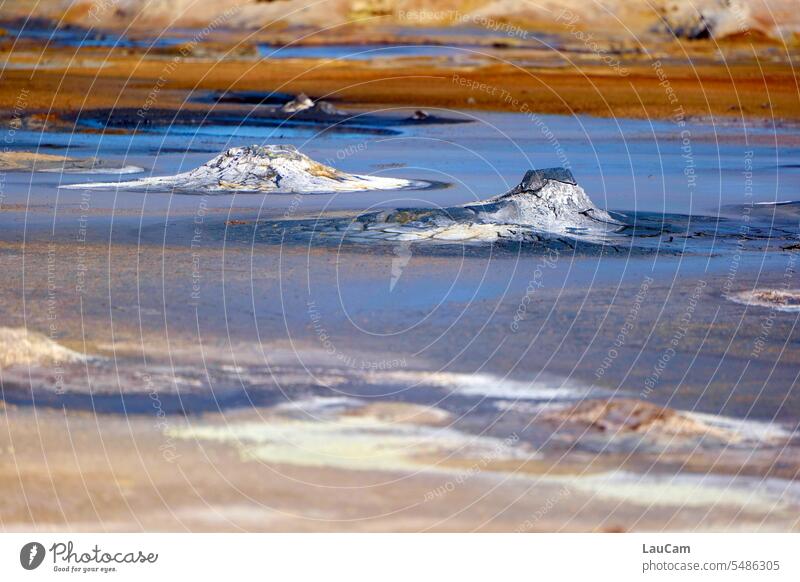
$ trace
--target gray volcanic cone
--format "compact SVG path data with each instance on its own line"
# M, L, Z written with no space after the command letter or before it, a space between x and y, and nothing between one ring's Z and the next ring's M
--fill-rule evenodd
M480 222L525 225L551 232L568 232L576 230L595 229L603 225L623 226L603 210L597 208L581 187L576 182L570 170L563 168L551 168L547 169L528 171L520 184L508 192L482 202L466 204L462 207L474 213Z
M483 201L441 209L400 209L364 215L349 230L348 236L400 241L415 241L422 240L490 242L499 240L534 241L561 236L602 243L608 235L625 226L611 217L607 212L596 207L576 181L569 170L563 167L528 171L520 184L506 193Z
M417 182L396 178L370 176L345 173L315 161L300 152L292 145L247 146L229 149L201 166L190 171L171 176L144 178L136 181L75 184L60 187L71 189L83 189L87 188L164 191L204 192L224 194L238 192L311 193L358 191L367 190L390 190L425 185Z
M716 217L618 213L612 215L595 205L567 168L528 170L520 184L503 194L485 200L444 208L399 208L370 212L351 218L334 217L292 221L282 224L292 238L306 241L309 235L317 239L329 239L337 243L376 244L383 241L413 245L442 245L455 244L467 246L520 243L534 252L538 249L563 249L593 253L601 251L647 253L715 252L721 248L742 250L741 226L734 221L721 221ZM792 202L778 206L791 209L779 218L772 209L759 220L758 204L749 215L747 248L760 252L776 248L786 251L796 247L796 204ZM726 294L728 299L758 305L779 305L783 311L797 311L797 297L788 292L781 294L769 290L758 295ZM410 247L401 245L399 258L408 261ZM785 246L776 245L777 241L786 242Z

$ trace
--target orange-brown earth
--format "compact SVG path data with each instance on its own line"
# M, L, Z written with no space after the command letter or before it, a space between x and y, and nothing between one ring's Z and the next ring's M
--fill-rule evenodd
M559 67L524 68L490 59L484 66L448 67L443 63L398 60L383 66L368 62L309 60L264 60L238 56L221 58L227 51L218 45L210 56L185 58L179 52L151 55L116 49L53 49L42 52L16 50L0 56L14 63L46 62L48 68L6 68L0 84L0 111L24 110L24 116L106 107L119 107L202 108L208 105L184 103L190 89L304 92L316 97L338 98L352 105L388 105L495 110L557 114L585 114L608 117L669 118L681 112L688 116L709 116L800 119L800 81L788 58L780 62L752 57L714 65L706 54L693 65L685 58L673 58L684 49L673 48L675 55L658 68L651 59L639 55L623 63L627 76L606 65L578 60L568 65L555 54L552 59Z

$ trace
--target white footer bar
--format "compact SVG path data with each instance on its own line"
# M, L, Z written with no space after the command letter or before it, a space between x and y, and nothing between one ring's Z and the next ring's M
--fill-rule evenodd
M319 581L344 580L351 582L426 582L434 580L494 582L508 580L554 580L556 576L571 580L752 580L800 580L800 536L796 534L329 534L35 534L0 534L0 580L92 579L117 580L187 580L187 576L231 582L241 580Z

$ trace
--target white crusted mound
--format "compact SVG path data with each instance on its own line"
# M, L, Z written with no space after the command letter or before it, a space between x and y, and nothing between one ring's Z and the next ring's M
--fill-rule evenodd
M475 213L479 222L491 224L508 224L528 226L547 232L558 233L568 233L575 231L605 229L610 225L616 228L623 226L603 210L597 208L583 190L576 182L571 172L564 168L552 168L548 169L528 171L520 184L507 193L482 202L467 204L463 207Z
M232 148L193 170L172 176L146 178L134 181L80 184L73 184L60 187L72 189L107 189L185 191L219 193L248 192L305 193L342 192L349 191L399 189L422 184L402 179L347 174L314 161L290 145L253 146Z
M28 365L63 364L81 361L85 359L83 355L60 345L44 335L21 328L0 327L0 369L18 365Z
M563 237L601 243L608 241L614 233L625 225L594 205L581 187L577 185L570 171L564 167L528 171L520 184L505 194L480 202L442 209L401 209L364 215L347 228L346 236L353 240L378 238L385 240L411 242L427 240L433 242L463 242L484 243L504 240L533 242ZM341 237L341 229L334 226L329 231ZM320 227L323 235L326 227Z

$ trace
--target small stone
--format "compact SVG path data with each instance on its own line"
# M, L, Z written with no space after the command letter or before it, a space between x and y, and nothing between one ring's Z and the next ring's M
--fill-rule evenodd
M314 103L305 93L301 93L294 99L288 102L281 107L281 111L288 113L294 113L306 110L314 107Z

